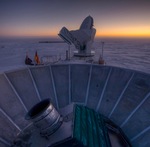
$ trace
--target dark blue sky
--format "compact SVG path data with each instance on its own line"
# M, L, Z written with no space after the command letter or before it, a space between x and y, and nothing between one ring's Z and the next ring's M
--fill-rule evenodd
M65 26L69 29L77 29L80 25L84 18L90 15L94 18L94 25L97 30L97 36L150 36L150 0L73 0L13 0L0 0L0 35L3 36L50 36L57 35L60 29Z

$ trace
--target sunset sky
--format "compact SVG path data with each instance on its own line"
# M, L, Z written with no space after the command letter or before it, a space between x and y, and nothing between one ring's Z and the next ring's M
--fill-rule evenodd
M150 37L150 0L0 0L0 36L57 36L61 28L64 26L70 30L78 29L84 18L90 15L94 18L94 26L97 31L96 36L109 37Z

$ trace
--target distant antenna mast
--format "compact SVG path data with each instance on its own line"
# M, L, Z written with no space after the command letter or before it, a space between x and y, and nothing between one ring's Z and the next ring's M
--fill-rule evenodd
M103 58L103 54L104 42L101 42L102 46L102 51L100 55L98 63L101 64L103 64L104 66L105 62Z
M100 42L102 43L102 60L103 58L103 54L104 42Z
M71 51L70 44L68 44L68 58L70 61L71 57Z

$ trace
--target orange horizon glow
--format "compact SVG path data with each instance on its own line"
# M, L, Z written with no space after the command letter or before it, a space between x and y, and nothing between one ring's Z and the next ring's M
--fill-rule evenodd
M150 34L148 34L140 33L142 34L138 33L135 34L131 33L116 33L118 32L114 33L101 33L97 32L95 36L96 37L107 37L105 38L109 37L108 38L110 37L115 38L119 37L128 38L150 38ZM57 37L58 35L58 33L52 32L47 33L43 32L42 33L36 32L38 33L31 33L21 34L23 33L17 34L18 33L14 34L9 34L1 35L1 37Z
M95 37L122 37L141 38L150 38L150 28L148 27L117 27L119 28L111 27L108 28L104 28L96 29L96 33ZM42 29L44 28L35 28L34 30L30 28L24 28L26 29L19 28L21 29L7 30L3 30L0 34L1 34L0 36L9 37L56 37L58 34L60 30L59 30L55 28L50 29L48 28Z
M106 30L106 28L103 28L105 29L99 31L98 29L96 35L96 36L101 37L99 36L106 37L139 37L137 38L142 37L146 37L146 38L148 37L149 39L150 35L150 27L148 26L136 26L132 27L128 26L129 27L118 27L110 28Z
M120 34L122 33L117 33L113 34L107 33L109 34L96 34L96 37L107 37L105 38L109 37L118 38L116 37L129 38L150 38L150 34L145 35L147 34L136 34L128 33L122 34L124 33Z

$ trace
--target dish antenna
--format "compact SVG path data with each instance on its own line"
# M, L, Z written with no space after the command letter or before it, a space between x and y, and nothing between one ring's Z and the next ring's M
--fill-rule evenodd
M96 32L96 30L97 29L93 28L93 18L90 16L89 16L85 18L80 27L78 30L73 30L69 31L66 27L63 27L60 31L58 35L67 43L70 44L68 45L74 44L76 48L79 51L74 52L74 55L77 56L82 56L84 57L88 56L92 56L94 55L94 51L92 51L92 46Z

